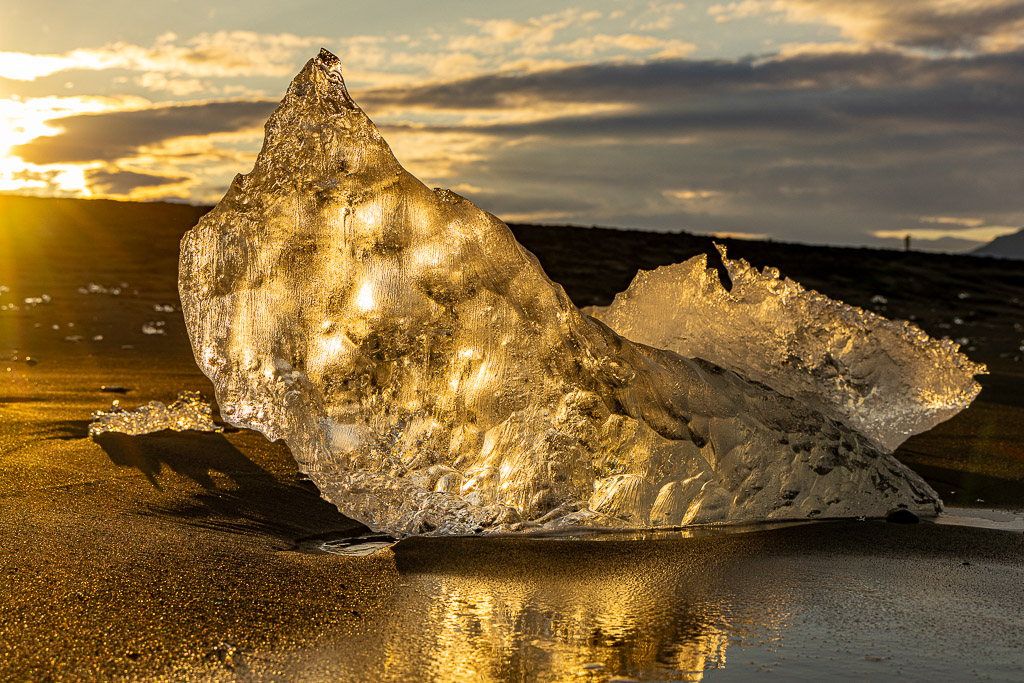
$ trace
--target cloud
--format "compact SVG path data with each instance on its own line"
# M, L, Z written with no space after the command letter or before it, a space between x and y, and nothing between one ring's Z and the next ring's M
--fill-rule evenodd
M450 49L490 52L505 49L506 44L514 44L517 52L528 54L544 50L554 40L557 33L569 27L586 25L602 17L602 13L598 11L585 12L577 7L521 21L506 19L476 20L467 18L466 23L477 28L477 33L452 38L449 43Z
M964 226L971 228L976 228L981 226L985 223L984 219L978 218L950 217L951 216L925 216L918 219L924 223L933 223Z
M85 178L88 187L93 193L110 196L132 196L139 189L159 188L170 185L179 185L191 181L193 177L186 175L170 175L112 168L97 168L85 170Z
M150 90L165 91L178 96L185 96L201 92L206 88L201 80L194 78L168 78L161 73L155 72L147 72L135 80L138 84Z
M220 31L212 33L203 33L182 42L173 32L162 35L149 48L120 41L96 48L80 48L58 55L47 55L11 52L0 52L0 77L16 80L29 81L64 71L123 69L175 76L210 77L220 78L262 76L282 77L292 75L305 59L310 49L326 43L327 39L319 37L302 37L289 34L262 34L249 31Z
M412 87L370 89L360 97L370 107L395 107L452 110L498 109L549 102L621 102L635 105L700 104L699 98L744 93L796 93L826 93L840 100L844 90L879 91L890 87L895 93L955 86L978 93L985 86L1014 97L1024 82L1024 51L992 55L931 59L890 50L835 50L826 52L801 52L731 60L658 59L639 62L606 62L516 73L494 73Z
M1018 232L1022 228L1011 226L983 225L968 227L963 227L951 229L931 228L909 228L905 230L874 231L874 236L881 238L901 238L906 234L915 239L928 240L936 240L946 238L952 238L982 242L987 242L998 237Z
M1014 49L1024 44L1024 4L1017 0L975 0L968 2L952 0L801 0L744 0L737 2L717 3L706 10L720 23L767 15L777 15L792 23L824 24L836 27L843 36L856 41L945 50L1001 50Z
M717 23L726 23L761 15L772 10L776 3L760 0L742 0L738 2L717 3L708 7L707 13L715 18Z
M12 148L12 153L26 162L34 164L104 161L112 161L136 156L141 148L157 145L177 138L237 132L262 126L278 103L271 100L238 100L162 106L132 111L121 111L73 116L49 121L48 125L62 129L58 134L39 138Z
M675 22L676 14L683 12L686 8L686 4L679 2L660 2L650 1L646 9L630 22L630 27L637 30L646 31L663 31L672 28Z
M939 228L957 227L944 219L963 215L996 226L1024 224L1024 52L933 57L896 50L836 45L735 60L658 60L636 63L606 63L513 73L495 73L412 88L378 89L356 95L373 116L408 121L421 114L426 123L414 127L420 137L461 134L477 160L450 163L443 180L499 189L480 197L483 208L519 215L546 204L553 186L567 198L586 198L586 206L550 207L558 221L727 233L771 234L779 238L854 244L889 244L875 232L921 229L920 216L936 217Z

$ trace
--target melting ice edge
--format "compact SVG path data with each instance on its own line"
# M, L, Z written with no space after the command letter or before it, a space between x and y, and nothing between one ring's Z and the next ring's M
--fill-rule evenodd
M347 93L337 58L323 50L296 77L266 126L265 143L250 174L237 176L223 200L182 239L178 288L197 363L213 381L224 419L286 442L300 467L340 511L378 531L401 535L507 533L575 527L646 528L704 523L885 515L898 508L929 516L942 509L938 496L921 478L889 455L898 443L964 409L980 390L972 376L985 371L959 353L955 344L930 339L912 324L892 322L726 258L735 286L726 293L701 257L639 276L610 307L581 313L501 221L451 191L428 188L402 168L375 127Z

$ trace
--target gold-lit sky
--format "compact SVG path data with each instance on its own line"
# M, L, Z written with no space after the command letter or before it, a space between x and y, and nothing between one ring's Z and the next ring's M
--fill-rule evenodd
M81 2L12 3L0 28L0 191L45 195L215 202L235 173L248 171L262 140L262 124L301 65L323 45L341 57L350 90L391 143L403 164L428 184L450 187L507 220L605 225L757 236L821 243L895 245L909 232L920 246L963 250L1024 225L1024 0L814 0L522 2L510 3L391 1L386 3L170 2L159 4L100 0Z

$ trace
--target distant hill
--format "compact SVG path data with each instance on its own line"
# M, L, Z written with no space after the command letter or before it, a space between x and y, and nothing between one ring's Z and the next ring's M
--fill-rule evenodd
M1020 259L1024 260L1024 228L1015 233L999 237L981 247L969 253L973 255L986 256L1001 258Z

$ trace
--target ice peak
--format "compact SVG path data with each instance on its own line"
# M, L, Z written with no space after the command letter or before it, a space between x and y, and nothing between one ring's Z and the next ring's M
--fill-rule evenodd
M340 72L341 68L341 63L339 58L325 48L321 48L316 58L318 62L328 68L336 70Z

